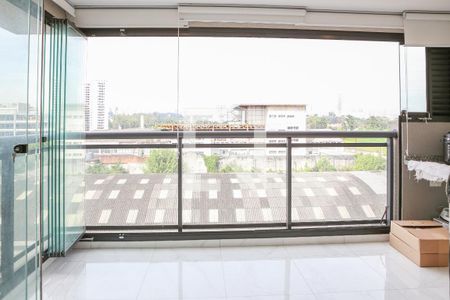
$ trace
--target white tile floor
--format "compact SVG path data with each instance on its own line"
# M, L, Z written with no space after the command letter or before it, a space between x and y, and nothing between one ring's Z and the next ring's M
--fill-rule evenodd
M449 300L449 273L447 268L419 268L384 242L376 243L313 245L241 247L155 249L75 249L65 258L58 258L44 268L44 299L164 299L168 300L183 299L274 300L313 299L318 300L327 299L364 300L368 299Z

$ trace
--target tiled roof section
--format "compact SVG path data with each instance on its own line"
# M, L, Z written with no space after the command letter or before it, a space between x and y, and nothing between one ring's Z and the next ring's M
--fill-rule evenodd
M285 222L286 206L286 184L284 174L222 174L183 174L183 219L186 224L215 224ZM114 226L168 224L177 224L177 174L118 174L116 175L88 175L86 179L86 222L88 226L105 225ZM320 173L293 173L292 214L294 222L309 221L367 219L380 219L384 213L386 202L386 193L380 193L380 182L386 181L384 172L375 173L365 172L324 172ZM373 186L378 192L374 191Z

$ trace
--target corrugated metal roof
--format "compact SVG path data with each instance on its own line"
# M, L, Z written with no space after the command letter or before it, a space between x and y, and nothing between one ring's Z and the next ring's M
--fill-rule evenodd
M226 224L241 223L284 222L286 209L286 185L284 175L276 174L184 174L183 216L186 224L204 224L219 223ZM88 175L86 179L86 222L88 226L105 225L125 226L130 225L177 224L177 176L173 174L118 174L116 175ZM383 215L386 203L386 194L378 194L371 188L367 178L372 178L366 174L364 183L355 172L324 172L322 173L301 173L293 175L293 192L292 197L294 221L346 220L355 219L378 219ZM372 176L378 185L383 173L373 173ZM106 219L104 213L110 209L112 214Z

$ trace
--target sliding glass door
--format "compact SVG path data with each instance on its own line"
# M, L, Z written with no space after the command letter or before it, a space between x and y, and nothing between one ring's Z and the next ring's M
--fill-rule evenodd
M0 299L38 299L40 295L40 204L39 176L40 172L40 130L39 126L40 112L39 102L40 88L41 30L42 4L40 0L17 1L0 0L0 139L0 189L1 233Z
M65 20L55 19L46 19L45 46L44 91L42 99L43 114L42 123L42 133L47 138L42 153L43 168L42 173L43 207L43 239L46 252L49 256L62 256L78 239L84 232L85 227L84 216L84 151L81 146L84 136L80 133L84 131L84 106L83 91L85 78L86 38Z

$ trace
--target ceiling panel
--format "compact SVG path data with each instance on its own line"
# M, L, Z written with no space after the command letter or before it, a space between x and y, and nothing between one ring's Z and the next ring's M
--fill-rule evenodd
M450 0L197 0L193 1L173 0L68 0L73 6L120 6L124 7L143 6L155 6L159 7L172 6L179 4L188 4L193 3L207 5L218 5L222 4L229 5L266 5L289 6L304 7L308 9L319 9L361 11L386 12L393 12L397 13L405 11L433 11L450 12Z

